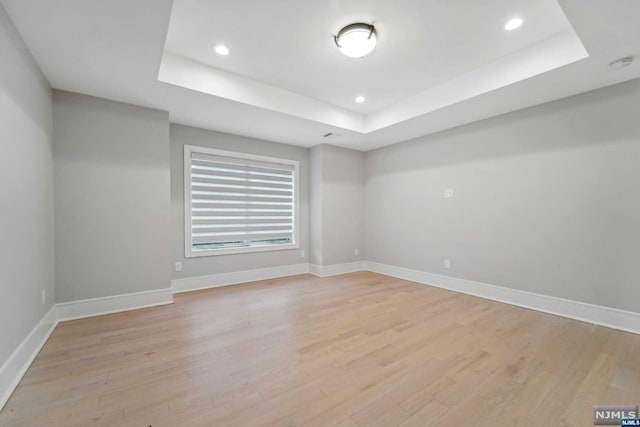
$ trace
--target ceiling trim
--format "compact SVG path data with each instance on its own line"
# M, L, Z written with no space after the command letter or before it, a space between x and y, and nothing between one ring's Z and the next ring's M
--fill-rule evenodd
M165 51L160 66L158 81L233 101L301 118L363 134L368 134L470 99L589 57L580 39L573 30L568 30L549 37L465 74L380 110L365 115L347 110L312 98L205 64Z
M470 72L427 90L387 108L369 114L365 120L365 133L373 132L399 123L467 100L587 58L590 57L574 30L568 30L531 45L519 51L482 66Z
M239 75L221 70L168 52L164 52L158 76L159 81L206 94L274 111L365 134L364 121L365 117L361 114L349 111L300 94L283 89Z

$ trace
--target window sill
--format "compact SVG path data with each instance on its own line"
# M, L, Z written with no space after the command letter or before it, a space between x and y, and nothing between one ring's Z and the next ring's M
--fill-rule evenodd
M195 250L190 250L185 254L185 258L193 258L214 256L238 254L275 251L299 249L299 243L291 243L293 244L274 245L232 248L224 249Z

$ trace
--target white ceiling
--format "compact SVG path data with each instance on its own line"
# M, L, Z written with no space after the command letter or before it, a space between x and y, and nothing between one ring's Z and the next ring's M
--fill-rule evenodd
M300 1L278 0L263 2L252 0L174 0L165 50L216 68L234 73L360 113L375 111L482 66L554 35L572 28L555 0L458 0L454 2L437 0L408 0L382 1L360 0L341 1L313 0ZM360 59L345 57L336 47L332 37L345 25L360 21L376 23L379 45L370 55ZM502 27L513 16L526 16L527 22L519 31L507 32ZM225 57L213 53L211 48L220 42L230 48L231 54ZM360 94L366 95L367 103L357 104L353 99Z
M49 0L0 0L53 87L169 111L173 122L304 146L323 142L367 150L630 79L640 77L640 63L614 72L607 65L621 56L640 55L639 1L631 0L545 0L462 0L450 3L439 0L349 0L273 0L265 3L252 0L71 0L53 2ZM380 41L373 53L362 59L348 58L339 53L330 37L343 26L356 21L375 22ZM523 28L509 33L501 27L512 15L524 18ZM217 43L225 43L232 52L226 57L215 56L210 49ZM361 93L367 97L366 104L356 105L352 99ZM341 135L327 142L321 136L330 131Z

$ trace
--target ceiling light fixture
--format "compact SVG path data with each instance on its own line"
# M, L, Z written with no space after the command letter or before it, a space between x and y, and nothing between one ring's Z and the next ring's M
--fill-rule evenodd
M332 132L329 132L325 134L324 133L323 138L336 138L340 137L340 134Z
M376 47L377 41L377 34L374 26L369 24L361 23L353 23L341 29L336 37L334 35L334 40L337 46L344 55L355 58L361 58L367 55Z
M358 96L355 98L355 102L360 103L364 103L366 99L365 98L364 96Z
M226 46L222 45L216 45L214 49L216 53L220 55L225 56L229 54L229 50Z
M629 56L627 57L621 58L609 64L610 67L615 70L619 70L627 67L633 64L634 58L633 56Z
M513 18L506 23L504 27L505 30L510 31L514 30L522 26L523 22L523 19L519 18Z

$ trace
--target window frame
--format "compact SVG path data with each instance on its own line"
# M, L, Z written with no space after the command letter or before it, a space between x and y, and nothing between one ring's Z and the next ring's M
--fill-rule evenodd
M183 171L184 175L184 228L185 258L192 258L236 254L299 249L299 162L295 160L285 159L205 147L190 145L184 145ZM293 227L293 243L213 249L199 250L194 250L192 246L193 242L191 206L192 202L191 153L198 153L229 157L248 160L276 163L293 166L293 213L292 217Z

